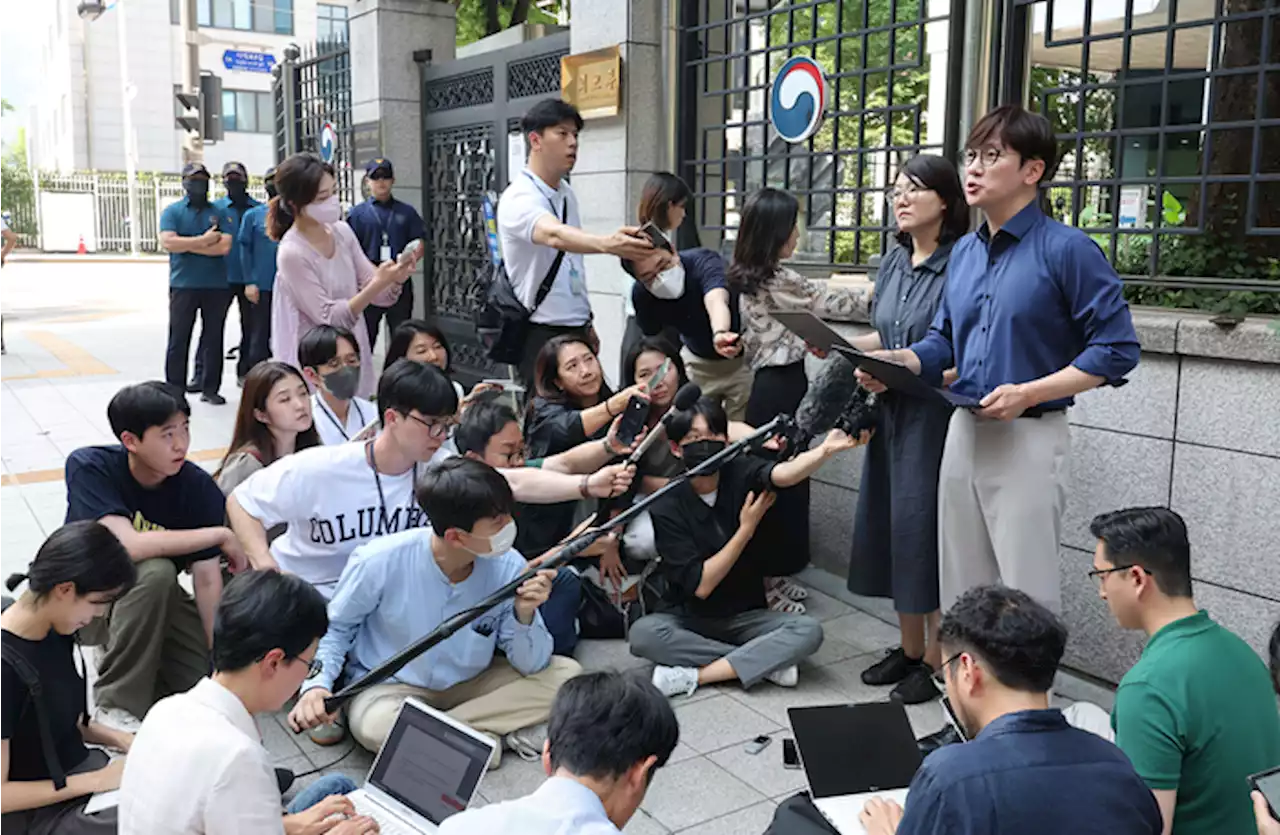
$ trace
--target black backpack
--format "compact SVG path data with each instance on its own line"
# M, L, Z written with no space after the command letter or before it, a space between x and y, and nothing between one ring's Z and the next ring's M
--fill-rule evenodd
M10 644L0 641L0 654L4 663L8 665L28 689L31 703L36 714L44 757L56 790L62 790L66 785L66 773L58 757L49 721L48 709L43 699L43 688L37 672L31 664ZM0 611L12 604L12 599L6 597Z
M515 292L503 261L484 269L478 279L486 285L485 298L474 319L477 337L488 358L493 362L514 365L520 364L530 318L549 294L566 253L561 249L557 254L549 270L538 288L532 309L526 308ZM561 216L562 224L567 218L567 198ZM489 273L487 279L483 273L486 269Z

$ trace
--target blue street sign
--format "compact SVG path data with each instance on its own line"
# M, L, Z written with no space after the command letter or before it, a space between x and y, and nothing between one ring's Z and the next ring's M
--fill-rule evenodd
M277 60L271 53L228 49L223 52L223 63L226 70L262 73L270 73Z

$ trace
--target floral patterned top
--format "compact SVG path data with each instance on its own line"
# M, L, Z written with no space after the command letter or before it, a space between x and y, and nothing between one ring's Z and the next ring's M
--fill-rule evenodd
M740 297L744 352L751 370L789 365L803 360L807 350L805 342L770 315L771 311L810 311L819 317L850 321L860 302L858 297L846 288L829 286L827 282L808 279L784 265L753 294L743 292Z

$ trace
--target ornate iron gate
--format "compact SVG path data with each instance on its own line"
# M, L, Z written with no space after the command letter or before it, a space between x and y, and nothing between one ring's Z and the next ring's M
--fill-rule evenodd
M884 199L899 163L920 152L954 155L959 141L965 0L808 0L793 3L750 0L680 0L680 109L678 115L680 172L693 190L693 215L704 244L728 251L736 237L739 207L747 194L765 186L787 189L800 200L804 232L794 260L829 274L832 264L866 265L884 249L892 220ZM825 122L811 138L795 145L781 139L770 123L767 104L773 79L785 62L793 56L810 56L822 66L829 90Z
M501 193L514 171L509 171L512 143L524 141L519 130L519 117L539 99L560 95L560 58L569 52L568 32L435 67L424 63L422 73L423 150L423 215L429 232L425 265L426 313L449 337L455 378L467 384L506 372L486 359L475 338L473 317L487 287L483 279L489 256L482 207L485 192Z
M323 126L327 123L333 126L335 133L334 151L331 161L335 168L339 198L348 208L360 200L359 187L362 161L353 159L351 58L349 46L344 40L318 42L297 53L287 50L283 61L278 67L273 86L276 157L278 162L295 153L306 151L319 153Z

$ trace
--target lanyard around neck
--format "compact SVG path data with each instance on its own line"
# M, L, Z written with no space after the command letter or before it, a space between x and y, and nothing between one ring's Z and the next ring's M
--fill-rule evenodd
M374 439L367 441L365 450L367 461L373 473L379 497L379 503L381 518L384 527L389 528L389 520L387 516L385 496L381 483L380 476L376 463L374 451ZM411 509L416 503L416 497L415 493L417 482L417 461L412 464L412 475L410 497L410 501L405 510Z
M317 404L328 419L337 429L342 436L344 440L350 440L343 424L337 419L336 415L330 408L324 400L323 395L318 392L315 395ZM362 428L365 424L362 412L356 400L352 399L349 403L349 408L354 408Z

